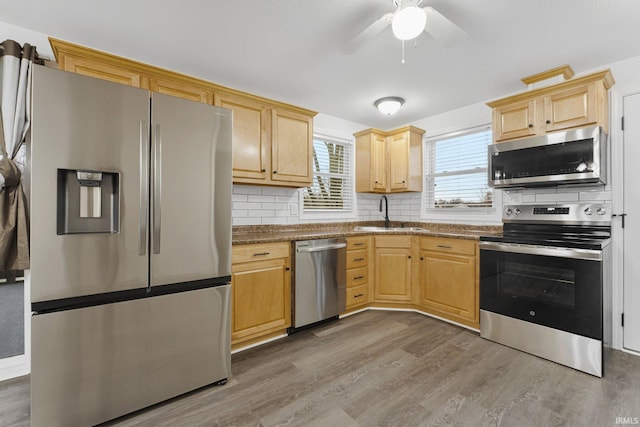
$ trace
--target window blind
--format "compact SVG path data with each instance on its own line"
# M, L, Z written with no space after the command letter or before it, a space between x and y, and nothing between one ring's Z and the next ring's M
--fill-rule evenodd
M456 207L477 208L486 208L492 206L492 190L487 183L487 147L492 141L492 134L491 129L484 126L469 131L449 134L427 140L425 152L425 166L426 188L428 192L428 199L427 208L452 208Z
M353 203L351 159L353 144L341 141L315 137L313 143L313 157L312 161L313 173L313 184L303 190L303 210L308 211L319 211L323 210L338 211L351 211Z

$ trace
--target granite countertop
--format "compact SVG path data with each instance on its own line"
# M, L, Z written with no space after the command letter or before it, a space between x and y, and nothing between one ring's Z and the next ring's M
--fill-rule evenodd
M375 234L394 235L412 235L479 240L481 235L500 235L502 231L502 226L485 226L461 224L422 223L408 222L391 222L390 226L395 230L374 231L370 230L356 232L355 227L383 227L384 223L380 221L369 222L329 223L321 223L290 225L272 225L234 226L232 232L232 244L264 243L354 236Z

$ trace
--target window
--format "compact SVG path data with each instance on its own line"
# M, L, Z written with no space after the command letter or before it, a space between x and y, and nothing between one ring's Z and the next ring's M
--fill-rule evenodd
M482 210L486 211L493 206L493 192L487 183L487 147L492 141L492 135L491 128L487 126L461 132L457 132L444 135L427 140L425 152L426 204L426 209L471 208L476 211Z
M350 142L334 138L322 137L315 135L313 143L313 181L311 186L304 188L302 192L303 204L303 213L329 211L333 213L340 212L353 212L353 204L352 166L351 162L353 146Z

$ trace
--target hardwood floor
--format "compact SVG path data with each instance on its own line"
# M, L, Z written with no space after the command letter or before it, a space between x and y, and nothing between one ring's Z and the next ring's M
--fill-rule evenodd
M604 377L600 379L480 338L478 334L416 313L368 311L236 354L232 358L233 378L224 386L202 389L107 424L113 426L414 426L441 425L506 426L612 426L623 423L618 416L631 421L640 415L640 357L613 350ZM28 377L0 383L0 426L29 426L29 388Z

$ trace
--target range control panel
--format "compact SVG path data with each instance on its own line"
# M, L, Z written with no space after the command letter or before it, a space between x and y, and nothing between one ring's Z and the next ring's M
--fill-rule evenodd
M578 203L574 204L550 205L505 205L503 213L503 222L559 223L564 224L599 224L608 225L611 221L611 206L607 203Z

